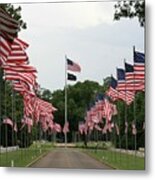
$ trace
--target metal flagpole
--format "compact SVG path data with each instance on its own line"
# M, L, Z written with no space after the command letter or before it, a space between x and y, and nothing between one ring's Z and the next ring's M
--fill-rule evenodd
M67 122L67 57L65 54L65 125ZM65 132L65 147L67 147L67 132Z
M2 98L1 94L2 90L1 92L2 88L1 89L2 85L2 75L1 77L2 73L2 69L0 67L0 168L2 163L1 156L1 147L2 139L1 141L2 135L2 131L1 133L2 127L1 129L2 120L2 116L1 118L2 114L2 106L1 108L2 104L1 101L2 103ZM1 35L0 37L0 43L1 41ZM1 50L1 45L0 48Z
M117 119L119 128L119 132L118 137L119 135L119 142L120 156L120 164L121 162L121 127L120 114L119 108L118 108ZM117 100L119 97L119 91L117 91ZM118 104L120 103L116 102L116 107L119 107ZM112 78L112 75L111 76ZM117 81L117 83L118 83L118 82Z
M2 126L1 128L2 124L2 70L0 67L0 168L2 164L1 154L2 152L1 153L1 149L2 145L1 147L2 141ZM1 36L0 39L1 41Z
M133 134L134 136L134 142L135 156L135 167L136 165L136 160L137 146L137 132L136 131L138 130L135 129L135 134ZM134 98L133 106L134 120L133 121L136 129L136 99ZM133 48L133 58L134 60L135 47L134 45ZM135 89L135 82L134 83L134 91ZM134 81L135 81L135 77L134 76Z
M8 128L6 123L5 125L5 142L6 154L5 152L6 156L6 166L7 168L8 160ZM5 117L6 119L7 117L6 118L7 114L7 109L6 105L7 107L6 97L7 99L6 92L7 94L6 90L7 86L6 85L6 80L4 83L4 89L5 87L4 92L5 90L4 95L4 101L5 105L4 103L5 109L4 107L5 113L4 111Z
M126 83L126 76L125 79L125 127L126 131L125 134L126 132L125 138L126 136L125 140L126 138L125 142L126 140L126 152L127 160L126 165L127 163L127 169L128 167L128 126L127 113L127 103L126 105L127 101L127 96ZM124 65L126 61L124 58Z
M14 128L15 124L14 117L14 95L13 84L11 88L12 90L12 120L14 123L13 122L12 133L12 146L14 146Z
M1 129L2 121L2 78L1 77L2 73L2 69L0 67L0 168L2 165L1 152L1 147L2 141L1 137L2 139L2 127ZM0 39L1 41L1 36Z
M18 130L17 121L16 106L16 94L15 90L13 94L14 102L14 112L15 112L14 116L14 120L16 128L16 131L14 131L14 142L16 147L17 145L17 134Z

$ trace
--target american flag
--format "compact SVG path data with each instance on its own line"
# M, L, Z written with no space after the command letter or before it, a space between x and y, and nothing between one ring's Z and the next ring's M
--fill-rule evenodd
M8 57L7 58L7 63L22 64L28 64L28 57L25 51L25 48L29 46L25 44L27 43L25 42L24 41L22 45L21 41L23 40L15 39L11 45L11 52L10 52Z
M22 129L26 124L28 128L28 133L31 133L31 131L33 124L33 120L32 119L25 116L21 121L22 125L20 129L21 131Z
M136 72L134 72L134 68L131 64L127 63L125 63L125 75L126 85L126 89L134 92L136 91L140 91L142 90L143 92L144 88L144 84L143 82L145 81L137 79L136 74Z
M133 83L135 81L134 70L133 65L130 64L125 62L125 77L126 83Z
M4 119L3 120L3 124L7 124L11 126L12 128L13 126L13 122L10 118L6 118Z
M81 68L78 64L67 58L66 61L67 59L67 70L73 71L76 72L81 72Z
M11 41L16 37L19 30L19 26L18 21L17 21L10 16L4 9L3 10L1 6L0 9L0 35L2 35L9 40L11 40Z
M67 121L64 125L63 130L64 135L65 134L69 132L69 122Z
M111 121L112 115L113 111L112 113L112 106L108 99L108 97L105 97L104 100L104 105L105 117L107 122Z
M97 117L101 123L103 117L105 116L104 109L104 95L102 94L98 94L96 98L95 104L97 112Z
M124 103L125 101L127 105L129 105L133 102L134 98L134 93L129 91L124 91L120 90L122 91L117 90L117 80L113 77L112 76L110 86L106 93L113 101L119 100L120 99L124 101Z
M11 51L11 45L4 37L0 35L0 65L6 64L5 63L6 61L8 56Z
M78 129L81 135L82 134L85 132L85 127L86 127L85 123L81 123L83 122L79 123Z
M7 65L3 65L3 68L6 72L6 70L16 72L20 72L23 73L21 72L30 73L37 73L36 67L35 69L33 66L27 65L20 65L9 63L5 64Z
M117 68L117 85L116 89L119 91L126 91L125 75L125 70L120 68Z
M135 51L134 54L134 66L135 78L141 80L145 80L145 54L140 52Z
M55 131L60 133L61 132L61 128L60 124L56 123L54 123L54 129Z
M118 78L117 88L115 88L119 91L126 91L124 92L131 91L136 91L134 90L135 84L134 83L130 84L132 83L127 83L126 80L126 73L124 69L122 69L118 68L117 71L117 80ZM127 76L128 80L128 82L131 82L132 74L132 72L129 72Z
M140 90L143 90L144 92L145 88L145 54L140 52L135 51L134 54L134 69L135 79L138 83L139 81L140 86Z

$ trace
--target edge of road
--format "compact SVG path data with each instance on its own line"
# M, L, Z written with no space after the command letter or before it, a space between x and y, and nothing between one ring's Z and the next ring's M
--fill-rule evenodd
M31 167L31 165L32 165L43 157L47 155L50 151L49 151L47 152L46 152L42 154L35 159L31 162L24 167Z
M104 160L98 159L98 158L94 156L90 153L89 152L84 150L85 149L77 148L71 148L74 149L79 150L83 153L84 153L94 159L98 161L103 164L105 164L105 165L110 167L112 171L113 170L115 169L115 170L119 169L115 167L108 163L103 161ZM50 151L48 151L44 153L39 156L31 162L24 167L29 167L29 168L35 163L39 160L47 155ZM60 148L59 146L58 148Z
M102 164L106 164L104 165L108 166L114 170L118 170L119 169L114 166L108 163L103 161L104 160L98 159L98 158L94 156L90 153L87 151L82 150L84 149L79 149L80 151L86 154L92 158L102 163Z

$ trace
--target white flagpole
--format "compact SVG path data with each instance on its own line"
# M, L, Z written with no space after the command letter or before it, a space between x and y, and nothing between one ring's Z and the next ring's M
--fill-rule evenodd
M67 122L67 57L65 54L65 125ZM67 147L67 132L64 133L65 137L65 147Z

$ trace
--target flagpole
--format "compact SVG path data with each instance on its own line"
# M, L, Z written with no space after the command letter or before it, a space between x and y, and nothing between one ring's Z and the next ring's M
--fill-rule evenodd
M5 126L5 146L6 150L5 155L6 153L5 159L6 157L5 161L6 159L6 168L8 165L8 128L6 123ZM7 104L6 99L7 97L7 93L6 95L7 92L6 87L7 89L6 80L4 83L4 110L5 118L7 118L7 106L6 108Z
M13 83L11 88L12 90L12 119L13 123L12 132L12 146L14 146L14 128L15 124L14 117L14 96Z
M2 134L1 133L1 127L2 117L1 119L2 114L1 109L2 111L2 102L1 104L2 99L1 95L1 91L2 87L1 89L2 85L2 78L1 77L2 71L1 67L0 70L0 167L2 162L1 157L1 141L2 143L1 138ZM1 35L0 37L0 44L1 42ZM0 48L1 50L1 45Z
M1 140L2 136L2 127L1 129L2 121L2 95L1 97L2 91L2 78L0 77L0 167L2 164L1 154L1 150L2 138ZM2 71L2 70L0 67L0 75L1 77ZM1 38L0 36L0 40L1 42Z
M135 155L135 167L136 165L136 160L137 146L137 133L136 131L134 137L134 141ZM135 129L136 127L136 99L134 98L133 107L134 119ZM133 60L134 60L135 46L133 46ZM134 91L135 89L135 82L134 83ZM134 81L135 81L135 77L134 76ZM134 130L137 131L137 129Z
M120 156L120 164L121 162L121 126L120 113L119 108L118 108L117 121L118 119L119 127L119 142ZM117 89L117 100L119 97L119 92ZM120 103L116 102L117 107L119 107L118 104ZM116 68L117 70L117 67ZM111 76L112 78L112 75ZM117 81L117 83L118 83L118 82Z
M125 121L126 135L126 146L127 160L127 169L128 167L128 126L127 113L127 103L126 105L127 101L127 95L126 82L126 76L125 79ZM126 59L124 59L124 64L125 66Z
M67 122L67 57L65 54L65 125ZM65 149L67 146L67 132L64 133L65 137Z

